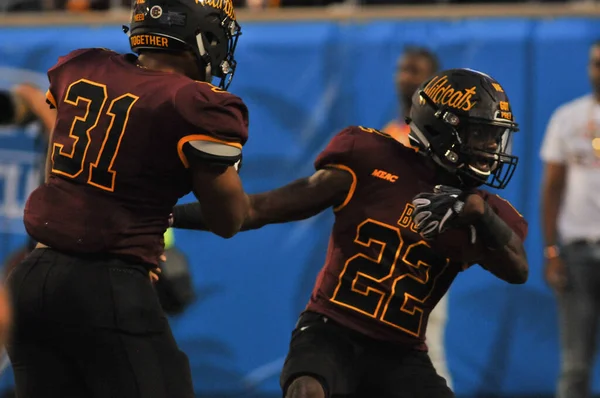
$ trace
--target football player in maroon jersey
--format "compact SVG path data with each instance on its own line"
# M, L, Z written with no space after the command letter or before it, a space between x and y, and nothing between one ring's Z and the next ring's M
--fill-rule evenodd
M157 267L171 210L179 198L193 191L199 202L211 215L205 219L212 232L227 238L238 232L249 210L249 200L242 187L237 170L248 135L248 111L242 100L226 91L236 67L234 54L240 31L230 0L137 0L133 2L131 26L127 29L133 54L121 54L101 48L78 49L61 58L48 72L50 84L46 100L56 111L56 120L49 144L46 182L29 196L23 219L28 233L39 245L7 278L14 306L14 332L8 350L15 373L17 396L32 398L72 397L189 398L194 396L188 360L177 346L147 272ZM210 83L214 77L221 79L218 87Z
M294 331L281 377L281 386L286 397L383 397L442 398L454 396L444 379L437 374L428 356L424 337L429 314L459 273L475 262L509 283L523 284L528 278L528 265L523 245L527 232L527 222L507 201L478 188L481 184L503 189L511 178L518 160L510 154L509 139L517 129L506 93L499 83L485 74L467 69L453 69L440 72L423 84L414 95L409 120L412 147L404 146L386 134L372 128L348 127L336 135L315 162L316 173L275 190L250 196L251 207L242 229L255 229L270 224L305 219L332 207L335 218L325 263L317 279L311 298ZM200 204L175 206L172 224L177 228L206 229Z

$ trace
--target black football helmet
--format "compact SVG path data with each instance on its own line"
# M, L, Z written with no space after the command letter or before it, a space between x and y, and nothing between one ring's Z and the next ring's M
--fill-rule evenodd
M241 33L241 28L236 19L232 2L231 0L132 0L132 11L130 27L123 26L124 31L129 34L130 45L133 52L141 50L192 51L197 57L200 70L204 70L207 77L212 76L220 78L219 88L227 89L233 78L236 67L234 55L238 39Z
M493 188L504 189L512 177L519 159L511 154L511 138L513 133L518 131L518 126L514 120L509 100L502 86L489 75L470 69L450 69L438 73L422 85L413 96L410 114L406 121L410 127L409 140L422 153L432 158L437 164L458 177L463 188L473 188L484 184Z

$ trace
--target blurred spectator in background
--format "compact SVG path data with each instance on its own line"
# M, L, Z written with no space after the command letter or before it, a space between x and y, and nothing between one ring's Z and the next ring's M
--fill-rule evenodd
M36 120L40 120L43 125L43 130L46 137L54 126L55 116L46 110L47 108L45 93L34 85L26 83L16 85L9 91L0 91L0 124L14 124L23 125ZM42 146L46 149L46 144Z
M0 91L0 125L14 124L19 125L25 125L39 119L42 123L41 134L36 142L36 146L40 152L39 164L40 170L44 169L48 135L53 127L55 120L54 115L47 111L48 107L45 102L45 93L32 84L24 83L13 86L10 91L4 90ZM4 349L4 345L8 337L11 313L8 297L2 285L0 286L0 374L9 364L8 357ZM36 242L28 238L25 245L9 254L4 261L3 275L0 280L5 279L14 266L20 262L33 248ZM43 183L43 172L41 176L40 183Z
M16 12L35 11L39 11L43 9L43 5L41 0L0 0L0 12Z
M129 8L131 4L131 0L55 0L56 8L61 9L65 9L71 11L100 10L107 10L111 8L119 8L117 7Z
M383 128L384 132L390 135L403 144L409 147L408 135L410 130L404 119L409 115L413 95L420 85L440 69L440 65L437 56L427 48L414 46L405 48L397 63L395 81L399 107L397 118L391 121ZM439 375L446 379L448 386L452 388L452 379L447 367L444 342L445 330L447 322L448 306L447 293L438 303L430 316L427 331L426 339L429 350L429 355Z
M544 175L542 201L543 215L542 219L545 244L544 254L546 259L545 278L556 293L558 302L562 352L560 377L557 398L586 398L590 396L590 376L596 351L600 310L600 227L600 133L600 41L591 46L588 71L593 93L574 100L558 108L554 113L549 123L541 150L541 157L544 163Z
M24 83L13 86L10 91L0 90L0 125L7 125L11 124L23 126L36 120L41 121L42 125L39 136L35 144L36 150L39 154L38 165L40 171L40 184L44 183L44 172L46 161L46 154L49 136L54 126L55 120L55 115L49 108L46 103L46 97L44 92L34 85L29 83ZM9 254L5 262L4 274L7 275L14 266L22 261L25 257L35 246L38 243L29 238L24 246Z
M450 3L459 4L504 3L549 3L572 2L593 2L597 0L232 0L235 7L239 9L245 7L252 9L260 9L274 7L305 7L326 6L336 4L359 5L401 5L446 4ZM36 11L47 9L53 9L74 11L105 10L112 8L130 8L130 0L0 0L0 12L13 12Z
M32 84L24 83L13 86L10 90L0 90L0 125L14 124L19 125L25 125L37 120L41 121L42 127L35 145L39 155L38 166L40 170L44 170L49 134L54 125L55 116L47 106L45 93ZM1 321L4 311L9 311L5 314L10 315L10 306L3 287L0 287L0 353L0 374L11 364L4 349L4 344L7 338L6 333L9 324L2 325ZM3 280L7 277L11 270L24 259L35 246L36 242L28 237L26 243L9 254L3 261ZM7 390L2 397L9 397L14 396L12 390ZM44 173L40 171L40 184L44 182Z
M579 2L587 0L238 0L241 6L246 6L255 9L270 7L298 7L325 6L344 3L350 5L416 5L433 4L464 3L469 4L492 3L518 3L567 2L572 1Z
M169 228L164 235L165 259L160 265L161 272L159 280L155 284L155 289L159 298L160 304L167 315L172 316L178 315L184 312L196 299L196 293L194 288L188 260L187 256L175 245L175 235L173 229Z
M345 1L343 0L242 0L241 3L251 9L259 9L271 7L301 7L322 6L326 6L331 4L342 3Z
M428 49L421 47L407 47L398 60L395 78L396 89L398 97L399 107L397 117L386 125L382 130L404 144L409 145L408 138L409 128L404 119L409 115L413 94L419 86L439 69L439 62L436 55Z

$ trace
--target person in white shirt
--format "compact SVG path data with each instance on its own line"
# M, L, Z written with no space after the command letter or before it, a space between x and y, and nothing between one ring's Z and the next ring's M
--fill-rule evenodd
M558 303L561 341L561 367L557 398L587 398L590 394L590 374L593 367L600 314L600 41L591 46L588 72L593 92L563 105L555 111L549 123L541 150L541 157L544 163L544 174L542 196L542 218L545 243L545 278L556 294Z

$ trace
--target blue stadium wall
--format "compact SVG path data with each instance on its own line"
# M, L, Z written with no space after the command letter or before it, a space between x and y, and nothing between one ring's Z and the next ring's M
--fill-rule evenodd
M513 148L521 158L519 168L505 196L529 219L528 253L531 263L530 281L524 286L508 286L476 267L462 274L450 291L449 320L446 337L449 364L458 396L540 396L553 393L559 359L555 300L541 278L542 260L538 208L541 167L537 151L549 116L557 106L588 91L586 64L589 45L600 35L597 19L564 19L547 20L509 19L351 23L317 22L245 23L237 54L239 68L231 89L249 104L251 125L242 174L248 192L260 192L312 173L314 158L337 130L354 123L378 128L397 115L393 75L397 58L406 44L426 45L438 53L445 67L468 67L485 71L503 83L521 127ZM202 233L177 231L176 243L190 258L199 299L187 313L171 321L182 348L189 354L197 392L207 396L278 396L278 377L292 328L306 302L325 253L332 216L329 212L303 222L269 227L224 240ZM0 28L0 88L5 88L18 81L31 80L45 87L45 71L61 56L78 47L104 47L127 52L127 39L118 26L93 27ZM25 240L21 216L27 193L36 182L35 125L26 129L0 128L0 260ZM600 391L600 369L596 366L594 390ZM0 390L13 382L8 375L0 381Z

